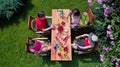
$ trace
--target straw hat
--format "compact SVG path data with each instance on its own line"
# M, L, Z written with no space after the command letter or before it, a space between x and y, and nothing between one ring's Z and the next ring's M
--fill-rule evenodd
M98 35L97 37L94 33L90 33L89 36L89 41L91 45L92 45L96 44L94 43L98 41Z

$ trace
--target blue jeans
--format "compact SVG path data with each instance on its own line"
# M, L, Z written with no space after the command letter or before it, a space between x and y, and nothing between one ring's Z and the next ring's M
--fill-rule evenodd
M77 42L76 44L77 46L77 50L80 51L87 51L78 47L80 46L84 47L84 42L82 40L81 42Z
M74 26L71 28L76 29L80 28L78 27L80 26Z

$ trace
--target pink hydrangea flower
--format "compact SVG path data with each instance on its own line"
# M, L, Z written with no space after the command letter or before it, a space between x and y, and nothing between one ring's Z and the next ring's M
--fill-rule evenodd
M100 4L102 4L103 0L98 0L96 1Z
M92 0L88 0L88 5L91 6L93 5Z

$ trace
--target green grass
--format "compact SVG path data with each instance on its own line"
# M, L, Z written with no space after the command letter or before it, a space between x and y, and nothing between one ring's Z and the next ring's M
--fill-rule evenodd
M27 0L26 4L25 4L23 9L21 9L20 13L16 16L10 19L12 20L8 21L0 21L1 25L0 23L0 67L97 67L95 66L100 64L99 63L98 59L99 59L98 55L99 55L98 53L94 53L85 55L77 56L79 55L73 55L72 61L70 62L56 62L50 61L50 57L41 57L35 56L29 53L26 53L25 50L25 46L26 38L29 37L37 37L37 34L35 34L31 31L28 30L27 25L27 21L29 16L37 17L36 16L38 11L42 10L45 11L46 15L51 15L51 13L52 9L59 8L71 9L75 8L79 8L82 12L86 10L88 8L87 1L83 0L70 0L72 1L64 0Z

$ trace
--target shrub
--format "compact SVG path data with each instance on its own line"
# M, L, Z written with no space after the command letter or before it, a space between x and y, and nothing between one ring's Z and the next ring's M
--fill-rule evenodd
M119 64L120 66L120 36L119 38L120 34L120 30L119 32L120 28L120 7L119 3L120 5L120 0L95 0L94 4L91 6L89 7L92 7L93 12L95 16L94 25L93 23L92 28L96 29L95 30L95 34L99 36L99 40L98 42L100 49L99 48L100 56L100 61L103 62L103 66L105 62L106 61L106 59L108 64L110 59L111 64L114 66L118 67Z
M13 14L17 13L17 12L23 4L22 3L23 0L0 0L0 18L5 18L10 19L13 15Z

